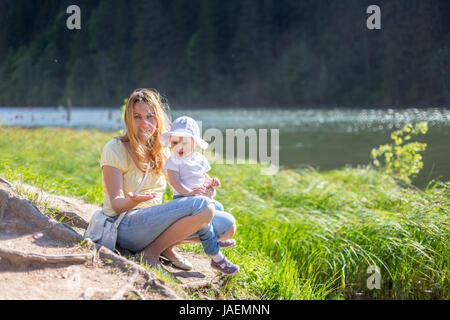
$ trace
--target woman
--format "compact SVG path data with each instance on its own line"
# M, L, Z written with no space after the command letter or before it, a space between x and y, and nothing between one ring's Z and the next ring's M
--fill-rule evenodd
M188 270L192 268L191 264L174 251L175 246L186 242L217 241L223 246L233 246L231 239L236 229L234 217L223 211L223 207L215 206L214 202L207 197L205 191L197 190L192 197L181 198L162 204L163 195L166 189L166 180L161 171L169 152L159 144L159 136L167 130L170 124L167 114L168 108L156 91L145 89L138 89L131 94L126 105L125 114L126 134L109 141L104 147L100 162L102 170L102 182L104 194L103 212L115 220L120 213L127 212L119 227L117 241L120 246L135 252L143 251L143 257L150 266L157 266L161 254L177 267ZM141 183L148 168L148 174L139 193L135 192ZM218 238L211 239L214 231Z

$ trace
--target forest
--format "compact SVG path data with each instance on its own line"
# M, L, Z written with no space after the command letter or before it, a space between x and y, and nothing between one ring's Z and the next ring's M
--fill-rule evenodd
M144 1L122 0L1 0L0 5L0 106L55 106L66 103L69 97L74 106L119 106L132 90L139 87L157 88L173 106L234 108L245 107L281 108L322 107L444 107L450 105L450 2L446 0L329 0L160 0ZM369 30L366 25L368 5L377 4L381 10L381 30ZM68 30L66 8L74 4L80 7L81 15L81 29Z

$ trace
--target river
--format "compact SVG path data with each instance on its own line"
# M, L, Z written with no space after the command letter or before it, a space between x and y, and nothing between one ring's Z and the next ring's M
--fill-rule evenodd
M279 129L279 145L275 149L279 154L279 163L281 167L296 169L309 166L321 171L350 166L364 165L370 163L370 151L381 144L391 143L390 133L407 123L415 123L419 121L428 121L429 129L427 134L413 137L414 141L427 142L427 147L423 155L424 168L412 183L424 188L429 180L437 178L446 181L450 179L450 109L440 108L416 109L350 109L334 108L330 109L230 109L226 110L210 109L172 109L171 114L173 119L181 115L189 115L201 123L202 133L214 127L224 133L228 129L255 129L258 133L260 129ZM58 126L79 129L96 129L113 131L122 127L119 108L93 107L76 107L71 110L70 121L67 121L67 111L62 107L35 108L3 107L0 110L0 122L5 126L37 127L42 126Z

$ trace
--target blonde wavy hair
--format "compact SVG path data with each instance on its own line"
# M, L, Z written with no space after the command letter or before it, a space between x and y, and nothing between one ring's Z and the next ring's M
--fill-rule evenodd
M161 146L159 139L160 135L168 130L170 126L169 106L165 98L163 98L155 89L137 89L129 96L124 113L124 119L126 127L126 132L123 136L115 137L123 142L129 142L131 146L131 149L138 161L142 163L148 156L150 160L150 167L159 175L161 175L162 169L166 160L167 160L169 153L168 149ZM134 105L139 102L144 102L152 107L156 118L156 129L152 136L147 139L146 143L143 143L139 140L137 130L134 121Z

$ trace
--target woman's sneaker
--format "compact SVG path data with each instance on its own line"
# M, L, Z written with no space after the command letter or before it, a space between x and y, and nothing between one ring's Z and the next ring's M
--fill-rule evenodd
M213 260L211 260L211 267L227 275L232 275L236 274L239 270L239 266L236 265L232 263L225 257L221 260L222 261L216 262Z

